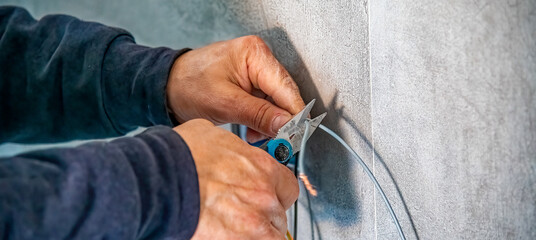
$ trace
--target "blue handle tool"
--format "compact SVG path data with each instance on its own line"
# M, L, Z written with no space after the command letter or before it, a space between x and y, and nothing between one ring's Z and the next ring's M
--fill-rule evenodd
M299 150L302 141L306 141L316 129L327 113L324 113L311 120L309 120L311 129L308 135L304 137L305 127L305 123L315 101L314 98L301 112L296 115L279 130L275 138L269 140L265 140L252 144L253 146L257 146L266 151L275 159L280 163L286 165L290 162L292 162Z

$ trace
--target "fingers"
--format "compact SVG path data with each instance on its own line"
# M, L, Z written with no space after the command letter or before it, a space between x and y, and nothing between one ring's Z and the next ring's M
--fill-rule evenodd
M277 210L270 215L271 219L271 223L273 227L277 230L279 234L284 236L286 234L287 228L287 218L285 210L281 207L280 206Z
M286 229L286 225L285 228L285 232L283 233L282 234L281 230L276 227L272 225L268 225L270 226L265 226L261 227L263 228L260 232L256 232L251 239L270 240L276 240L278 239L285 240Z
M247 51L246 61L249 78L254 87L261 90L269 96L271 96L277 105L286 110L292 114L296 114L304 108L305 104L299 92L298 87L287 71L277 60L273 55L268 47L260 37L254 36L246 36L244 40L250 51Z
M290 208L294 202L298 199L299 193L299 187L297 178L291 170L282 164L278 162L271 156L266 152L262 150L257 148L255 157L253 159L261 165L267 171L269 178L271 182L275 188L275 194L280 203L284 210Z
M279 179L276 184L276 194L281 204L285 210L291 207L292 205L297 199L299 195L299 188L298 181L295 175L285 166L281 164L277 163L279 169L276 171L278 176L275 176Z
M274 226L272 226L269 232L265 237L260 239L271 239L269 240L279 239L286 240L286 238L285 236L287 229L285 225L285 229L283 233L281 233L280 229L279 229ZM257 239L260 236L256 236Z
M265 135L254 130L250 128L248 128L246 134L246 138L249 143L255 143L257 142L268 138L269 137Z
M291 115L286 111L274 105L267 100L255 97L250 95L244 91L237 91L236 95L237 99L235 108L238 110L236 116L236 122L243 124L262 134L269 136L274 137L282 126L291 119Z

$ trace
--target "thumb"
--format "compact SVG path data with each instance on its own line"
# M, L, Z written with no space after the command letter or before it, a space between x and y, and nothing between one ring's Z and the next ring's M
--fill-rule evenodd
M244 91L241 91L239 98L241 100L237 101L238 106L237 106L238 112L236 121L241 124L245 125L259 132L268 136L274 137L282 126L290 120L292 116L286 111L276 106L267 100L250 95Z

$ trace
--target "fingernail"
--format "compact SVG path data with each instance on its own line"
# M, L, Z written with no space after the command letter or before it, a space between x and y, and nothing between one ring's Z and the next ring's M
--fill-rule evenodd
M274 134L277 134L278 130L287 122L290 120L290 116L282 115L277 115L279 116L275 117L272 123L272 130Z

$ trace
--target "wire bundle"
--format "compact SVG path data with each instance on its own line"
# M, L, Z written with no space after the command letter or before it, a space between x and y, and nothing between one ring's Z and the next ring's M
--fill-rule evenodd
M399 236L402 240L406 239L400 224L392 207L382 188L373 174L365 163L361 158L343 139L330 129L320 123L319 128L327 133L340 143L352 154L374 184L375 187L379 192L385 204L388 209L392 219L398 231ZM304 153L306 146L306 138L301 144L300 149L300 153L298 157L297 168L299 175L308 191L312 193L317 193L313 186L309 182L304 172L304 166L303 162L304 157ZM298 240L297 239L297 203L296 201L294 212L294 239ZM306 126L304 136L308 136L310 129L310 124L309 119L305 121ZM304 194L308 194L307 192Z

